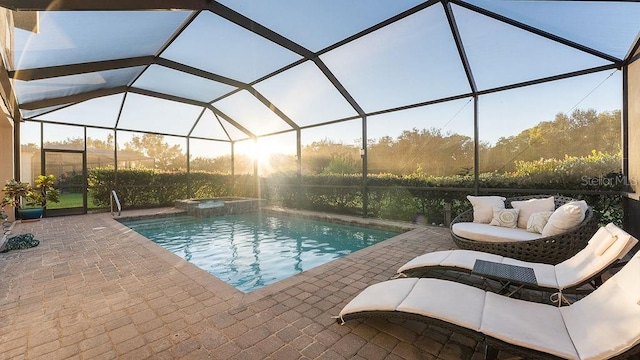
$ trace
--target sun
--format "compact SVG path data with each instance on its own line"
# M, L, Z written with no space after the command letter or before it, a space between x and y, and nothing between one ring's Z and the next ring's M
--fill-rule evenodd
M247 155L258 162L258 164L261 168L270 165L271 156L273 155L273 147L263 141L256 140L248 143L246 149Z
M291 162L295 157L295 153L291 148L295 149L290 143L282 140L282 138L271 137L267 138L262 138L251 141L242 142L241 147L237 148L237 152L257 162L259 172L261 176L267 176L275 172L281 171L292 168Z

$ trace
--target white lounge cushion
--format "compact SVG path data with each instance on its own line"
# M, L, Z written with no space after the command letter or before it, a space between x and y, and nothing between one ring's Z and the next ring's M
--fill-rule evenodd
M554 269L554 265L539 263L533 263L510 258L484 252L469 250L448 250L446 251L438 251L421 255L409 261L399 268L397 272L401 273L418 268L438 266L445 267L457 268L470 271L473 269L476 260L480 260L526 267L531 267L534 271L538 284L542 287L557 289L558 286Z
M483 224L467 222L454 223L451 229L453 233L461 237L473 240L492 242L501 242L524 241L537 239L542 237L542 234L528 232L524 229L516 228L508 228L493 226L487 224Z
M622 250L618 256L618 259L622 259L638 242L639 240L632 236L619 227L612 223L609 223L606 227L610 232L618 236L619 239L626 239L627 235L629 238L627 241L626 247ZM611 250L606 250L609 251Z
M566 326L581 359L602 359L609 358L624 352L637 344L640 339L640 282L638 278L640 273L640 258L636 255L622 269L590 295L570 306L559 308Z
M424 254L416 257L411 260L398 269L398 274L411 269L426 267L440 266L443 260L444 260L455 251L453 250L448 250L444 251L437 251Z
M640 282L637 277L640 272L640 252L637 252L627 264L601 286L582 299L566 307L561 307L509 298L462 284L438 279L418 279L412 278L391 280L371 286L353 299L340 313L340 317L366 310L396 311L436 318L471 329L511 344L570 359L603 359L621 354L640 343ZM398 303L397 307L393 309L389 306ZM595 239L592 246L598 245Z
M485 291L459 283L429 278L424 278L419 280L411 292L398 307L396 310L411 313L418 314L441 320L477 331L479 331L482 317L485 295Z
M610 223L596 232L589 241L587 246L571 258L556 265L523 261L498 255L472 250L456 250L438 251L421 255L406 263L398 269L398 274L418 268L441 267L455 268L472 271L476 260L480 260L532 268L535 274L538 285L542 287L561 290L583 283L592 278L617 260L623 258L639 241L614 224ZM601 254L600 249L606 246L606 249Z
M409 294L418 281L418 278L407 278L403 279L398 279L391 281L387 281L375 284L368 287L346 305L341 312L340 316L346 313L351 313L367 311L394 311Z
M488 224L492 220L493 216L493 208L504 209L505 207L504 200L505 202L506 198L499 196L473 196L469 195L467 198L473 206L473 222L478 223Z
M484 252L469 250L447 250L445 251L436 251L418 256L401 266L397 272L400 273L417 268L438 266L447 267L452 267L469 270L473 269L476 260L482 260L501 263L504 257L497 255Z
M452 253L444 260L441 263L442 266L456 267L460 267L465 268L470 270L473 269L476 259L500 263L505 258L499 255L475 251L469 250L457 250Z
M480 326L484 304L485 291L477 288L458 283L434 279L403 278L386 281L369 286L348 303L341 311L339 316L366 311L399 311L431 317L445 321L478 331Z
M487 293L482 321L481 332L485 334L509 343L567 358L574 359L579 357L568 333L558 307L510 298L492 293Z
M585 201L573 201L558 207L550 217L542 232L543 237L551 236L563 233L579 225L584 220L586 211L589 208Z
M519 214L517 227L521 228L526 229L530 216L534 213L544 211L555 211L555 206L554 197L547 197L549 198L537 199L532 199L521 201L512 201L511 206L515 209L519 209Z
M558 288L562 289L576 285L581 282L594 276L627 253L630 244L636 245L637 240L613 224L609 224L605 227L601 227L593 236L585 248L572 257L560 263L555 266L555 272L558 284ZM600 254L601 249L605 244L609 244L604 252ZM614 239L613 243L610 239Z

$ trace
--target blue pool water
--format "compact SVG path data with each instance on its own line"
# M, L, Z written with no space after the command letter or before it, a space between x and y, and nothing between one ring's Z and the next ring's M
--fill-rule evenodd
M276 216L259 213L203 218L181 216L130 220L124 219L121 222L135 231L244 292L249 292L382 241L398 234L394 232L336 224L280 215Z

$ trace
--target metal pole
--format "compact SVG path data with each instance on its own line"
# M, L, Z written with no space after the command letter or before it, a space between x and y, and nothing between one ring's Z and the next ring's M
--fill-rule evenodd
M367 161L368 161L367 154L367 120L366 116L362 116L362 147L360 152L362 160L362 187L363 191L362 194L363 200L363 216L368 218L368 197L367 174L368 170Z
M479 148L480 144L479 133L479 98L477 94L474 94L474 194L478 195L480 186L479 177Z

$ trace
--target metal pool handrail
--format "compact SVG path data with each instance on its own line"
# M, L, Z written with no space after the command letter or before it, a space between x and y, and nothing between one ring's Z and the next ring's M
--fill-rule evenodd
M117 215L120 216L121 214L121 205L115 190L111 190L110 203L112 217L114 214L114 200L117 207Z

